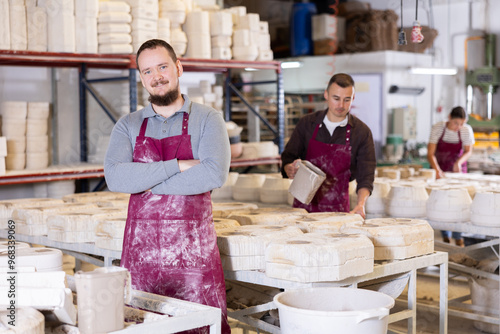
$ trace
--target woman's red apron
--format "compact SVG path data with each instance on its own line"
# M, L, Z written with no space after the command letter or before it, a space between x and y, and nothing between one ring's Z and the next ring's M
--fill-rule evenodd
M308 145L306 159L319 168L327 175L325 180L310 203L306 205L295 199L293 205L294 207L303 208L310 212L350 212L349 197L349 182L351 174L350 170L351 160L351 151L350 140L351 126L347 123L346 130L346 145L336 144L329 144L317 141L316 136L321 124L318 124Z
M149 191L140 193L131 195L124 237L121 265L129 270L131 274L133 288L139 290L216 307L222 309L222 333L229 334L231 330L227 321L227 310L225 284L212 216L212 206L210 192L196 195L156 195ZM193 159L192 149L188 127L189 113L184 113L181 135L160 139L145 136L148 119L144 119L133 151L133 161L147 163L174 159L185 160ZM209 333L209 327L193 330L184 333Z
M444 128L441 136L437 144L435 155L437 160L438 164L442 171L447 172L452 172L454 163L463 155L463 148L461 139L460 130L458 132L459 143L446 143L443 139L446 129L447 123ZM467 173L467 164L463 163L461 167L462 173Z

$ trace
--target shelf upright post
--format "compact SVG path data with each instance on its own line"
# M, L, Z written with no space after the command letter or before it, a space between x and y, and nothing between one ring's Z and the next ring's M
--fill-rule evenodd
M231 94L232 96L230 84L231 84L231 70L228 68L226 72L225 83L224 89L225 99L225 109L224 107L225 115L225 120L226 122L231 120L231 113L232 115L231 108Z
M283 83L283 77L280 63L276 71L277 79L277 113L278 120L277 118L278 124L278 146L280 154L284 151L284 142L285 116L284 107L285 103Z
M134 68L130 68L129 71L129 95L130 111L131 113L137 110L138 100L137 78L137 70Z
M79 106L80 126L80 162L88 162L88 154L87 131L87 107L86 92L86 88L84 83L86 79L87 67L85 63L81 63L79 69L79 100L80 108ZM88 192L88 180L81 180L81 192Z

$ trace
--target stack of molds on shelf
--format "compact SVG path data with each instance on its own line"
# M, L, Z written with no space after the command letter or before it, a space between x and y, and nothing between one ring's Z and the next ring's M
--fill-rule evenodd
M260 19L259 14L252 13L248 14L246 12L246 7L240 6L236 6L228 9L232 14L233 18L234 29L233 34L232 53L234 60L251 61L255 61L259 55L259 47L258 49L260 30L259 23Z
M47 51L48 47L48 29L47 31L48 20L47 11L45 7L37 6L37 0L26 0L27 28L27 49L31 51L36 51L43 52Z
M211 46L211 51L212 59L228 60L232 58L232 53L231 49L232 41L233 27L232 14L228 11L211 11L210 14L210 24Z
M265 270L265 263L264 256L267 245L274 240L285 239L303 234L299 228L290 226L270 226L260 225L258 226L250 225L248 226L242 226L224 229L219 231L217 235L217 244L221 255L222 265L225 270L230 270L234 271L241 270Z
M7 1L0 1L0 49L7 50L11 49L10 27L10 23L9 2Z
M259 32L258 39L259 37L258 45L259 55L257 59L259 61L272 61L274 57L273 51L271 49L271 37L269 31L269 26L268 22L264 21L259 21Z
M182 25L185 21L187 12L186 3L181 0L160 0L159 5L159 14L160 20L167 19L170 24L170 43L179 58L186 53L187 43L187 38L186 34L182 29ZM166 24L166 21L162 21L162 25Z
M2 135L7 138L7 145L6 168L8 170L21 170L25 169L26 163L26 124L28 103L24 101L4 101L2 104L2 108L1 112L2 116Z
M187 13L187 14L183 29L187 37L187 47L185 57L197 59L211 59L211 47L210 24L210 19L209 12L205 11L197 10Z
M26 7L24 1L20 0L11 0L8 5L9 9L8 13L10 14L10 49L15 50L27 50L27 44L28 40L27 35L27 26Z
M45 7L47 11L48 18L47 23L48 21L48 52L65 52L74 53L76 50L75 17L75 8L74 1L64 0L45 0Z
M98 47L99 53L118 54L128 54L133 52L131 30L132 17L130 13L130 5L123 1L101 1L99 4L98 29Z
M98 53L98 43L97 20L99 12L99 0L75 0L75 15L76 47L76 53Z
M131 29L133 52L137 52L139 48L145 41L159 37L158 33L159 23L158 25L159 13L159 5L158 0L124 0L130 5L132 18Z
M49 138L48 134L49 132L49 121L50 107L48 102L29 102L27 111L26 134L26 169L34 170L48 167L50 159Z
M113 218L104 219L100 220L95 228L95 244L97 247L105 249L122 251L124 233L126 224L126 217L115 217Z

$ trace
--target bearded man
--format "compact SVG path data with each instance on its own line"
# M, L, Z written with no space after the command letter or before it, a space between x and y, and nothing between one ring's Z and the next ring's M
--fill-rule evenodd
M130 271L134 289L190 301L220 308L222 312L222 333L230 334L227 316L225 284L213 221L210 191L223 185L227 178L230 162L230 145L225 124L221 113L210 107L192 102L179 90L179 79L182 75L183 68L172 47L163 40L153 39L142 44L137 53L136 60L142 84L150 94L148 106L121 118L113 129L104 164L105 177L109 190L131 194L124 237L121 265ZM188 333L209 333L209 328L205 327Z

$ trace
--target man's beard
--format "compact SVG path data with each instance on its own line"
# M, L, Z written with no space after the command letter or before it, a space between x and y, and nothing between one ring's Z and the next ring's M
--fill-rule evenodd
M179 86L178 86L163 95L156 95L150 94L148 101L155 105L160 106L168 106L175 102L176 100L179 96Z

